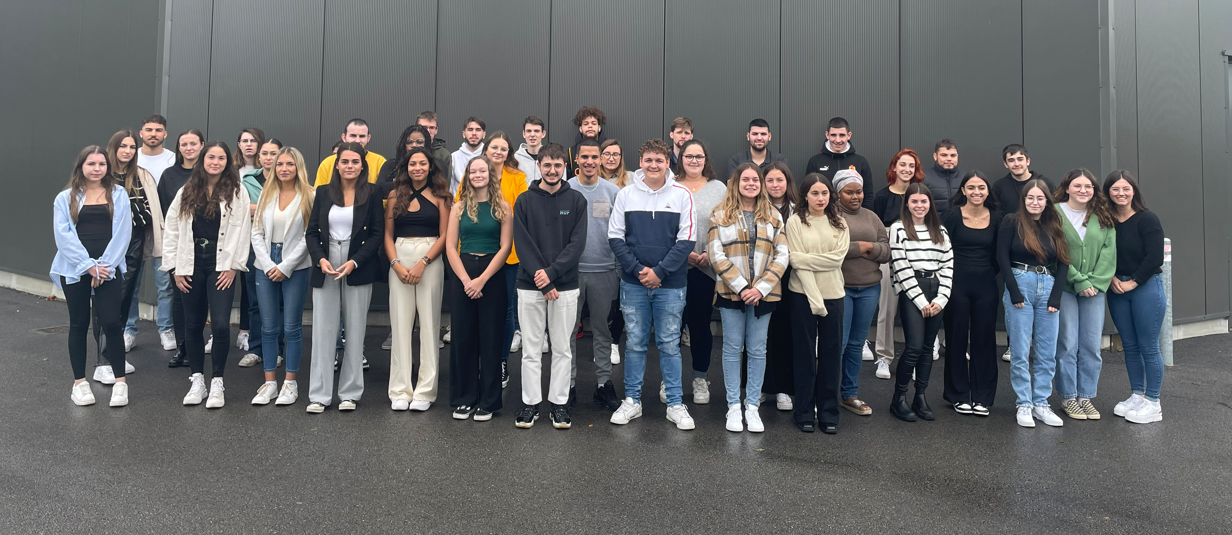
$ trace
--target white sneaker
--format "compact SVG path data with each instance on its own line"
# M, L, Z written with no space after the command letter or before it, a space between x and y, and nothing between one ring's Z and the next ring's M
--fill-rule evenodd
M129 362L126 358L125 367L125 371L126 375L134 373L136 371L135 366L133 366L131 362Z
M251 367L255 365L262 360L261 356L254 353L248 353L239 361L238 365L241 367Z
M1007 348L1005 352L1002 356L1002 360L1006 362L1011 362L1012 360L1011 350Z
M74 404L80 406L85 406L92 405L97 402L87 381L82 382L74 385L71 391L71 399Z
M725 429L731 432L741 432L744 430L742 413L740 405L731 405L726 414L726 422Z
M284 363L284 357L280 355L277 358L276 367L282 367Z
M166 351L173 351L177 349L177 344L174 332L175 331L170 330L166 331L160 331L159 335L162 348Z
M203 375L199 373L193 373L190 378L190 390L183 400L183 406L200 405L209 393L205 387Z
M99 365L95 367L95 371L93 375L93 380L106 385L112 385L116 382L113 370L109 364L105 365Z
M438 340L438 349L443 349L445 345L445 342L442 340Z
M382 349L387 351L392 349L392 329L386 339L382 342L381 347Z
M246 351L249 349L250 332L240 332L237 337L236 343L236 347L241 350Z
M1134 393L1129 398L1124 401L1117 403L1114 408L1113 412L1115 416L1124 417L1130 412L1137 409L1145 400L1144 396L1140 394Z
M776 395L776 408L781 411L789 411L793 410L793 401L791 397L786 394L780 393Z
M259 388L256 396L252 400L251 405L268 405L278 392L278 388L276 382L264 382Z
M935 361L939 359L940 354L940 350L941 344L939 340L933 344L933 352L932 359Z
M1062 419L1054 413L1050 407L1046 406L1034 407L1031 412L1033 417L1041 421L1045 424L1054 427L1061 427L1064 423Z
M284 381L278 396L275 402L276 406L284 406L294 404L298 398L298 392L297 385L285 380Z
M522 345L522 337L520 333L520 330L516 330L513 335L510 346L510 353L520 352Z
M1141 424L1157 422L1162 421L1162 409L1159 401L1151 401L1143 398L1143 401L1133 410L1126 414L1125 419L1130 422Z
M744 416L747 423L748 432L759 433L764 431L764 426L758 411L759 406L753 405L746 405L745 407Z
M872 361L876 359L875 355L873 351L871 342L867 341L862 347L862 361Z
M667 403L667 399L665 383L661 382L660 386L659 395L660 401L665 404Z
M413 411L422 412L429 410L432 404L432 402L424 400L412 400L409 404L409 410Z
M127 405L129 401L128 396L128 387L126 382L117 382L112 389L112 393L109 405L111 407L123 407Z
M206 403L206 409L220 408L225 405L224 393L225 389L222 377L213 377L211 383L210 389Z
M123 336L125 351L126 353L131 351L135 346L136 340L136 336L127 332L123 332Z
M407 411L409 408L409 401L401 399L391 401L391 409L395 411Z
M887 362L883 360L878 360L876 365L877 367L875 374L877 378L882 379L890 379L891 377L889 367Z
M204 354L211 354L212 350L213 340L212 334L208 339L204 347Z
M356 410L357 406L356 402L352 400L344 400L340 402L338 409L340 411L352 411Z
M621 356L619 350L619 345L614 343L611 346L611 362L613 365L620 364L621 360Z
M613 424L622 425L628 424L633 419L639 418L642 414L642 407L639 402L635 402L632 398L626 397L622 402L619 408L614 412L609 421Z
M1032 409L1029 407L1021 406L1017 408L1016 418L1018 425L1027 428L1035 428L1034 418L1032 416Z
M316 414L324 413L325 405L318 402L312 402L307 406L306 411L307 413Z
M707 379L701 378L694 378L692 383L693 391L693 400L695 404L708 404L710 400L710 394L709 389L710 383Z
M443 335L440 339L445 343L451 343L451 326L447 326Z
M683 404L667 407L666 417L670 421L675 423L677 428L681 430L691 430L695 429L695 422L688 412L687 407Z
M680 342L682 346L688 347L691 343L691 339L690 332L687 326L681 330L680 337Z

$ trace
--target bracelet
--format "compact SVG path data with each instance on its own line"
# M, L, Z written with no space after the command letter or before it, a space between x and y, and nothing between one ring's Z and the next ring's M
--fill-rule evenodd
M396 259L391 260L390 263L390 264L391 269L393 265L396 264L401 264L400 259L394 258Z
M426 255L419 260L426 266L430 265L433 260L428 256Z

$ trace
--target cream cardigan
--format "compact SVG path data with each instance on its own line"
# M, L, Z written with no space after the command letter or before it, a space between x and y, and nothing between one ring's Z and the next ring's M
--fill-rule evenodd
M824 299L842 299L845 295L844 280L841 269L850 244L847 228L835 229L826 217L809 217L807 226L801 222L798 213L788 219L786 229L789 252L789 262L793 270L788 287L792 292L801 293L807 296L813 314L824 317L827 313Z
M231 203L231 210L226 209L226 203L219 203L220 221L219 239L216 246L216 271L236 270L246 272L251 242L251 221L248 216L249 204L249 197L245 188L240 185ZM160 270L183 275L192 274L195 269L195 249L192 227L192 214L179 214L184 188L181 188L170 205L166 215L163 239L163 262Z

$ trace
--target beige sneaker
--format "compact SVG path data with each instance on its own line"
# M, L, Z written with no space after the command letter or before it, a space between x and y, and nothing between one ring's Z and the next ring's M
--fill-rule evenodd
M1083 399L1078 402L1080 408L1083 412L1088 420L1099 420L1101 416L1089 399Z
M1063 411L1071 418L1077 420L1084 420L1088 419L1087 415L1080 405L1077 399L1068 399L1063 401L1062 406Z

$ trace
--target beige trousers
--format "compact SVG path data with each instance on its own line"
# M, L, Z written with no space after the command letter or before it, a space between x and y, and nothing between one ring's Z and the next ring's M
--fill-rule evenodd
M437 396L438 368L438 338L444 282L443 258L438 258L426 267L419 282L414 285L405 284L399 280L391 266L389 276L389 310L392 333L391 361L388 391L390 400L420 400L434 402ZM396 238L395 245L398 257L406 268L413 267L428 251L438 238ZM413 387L412 337L413 327L418 317L420 328L420 366L418 378Z

